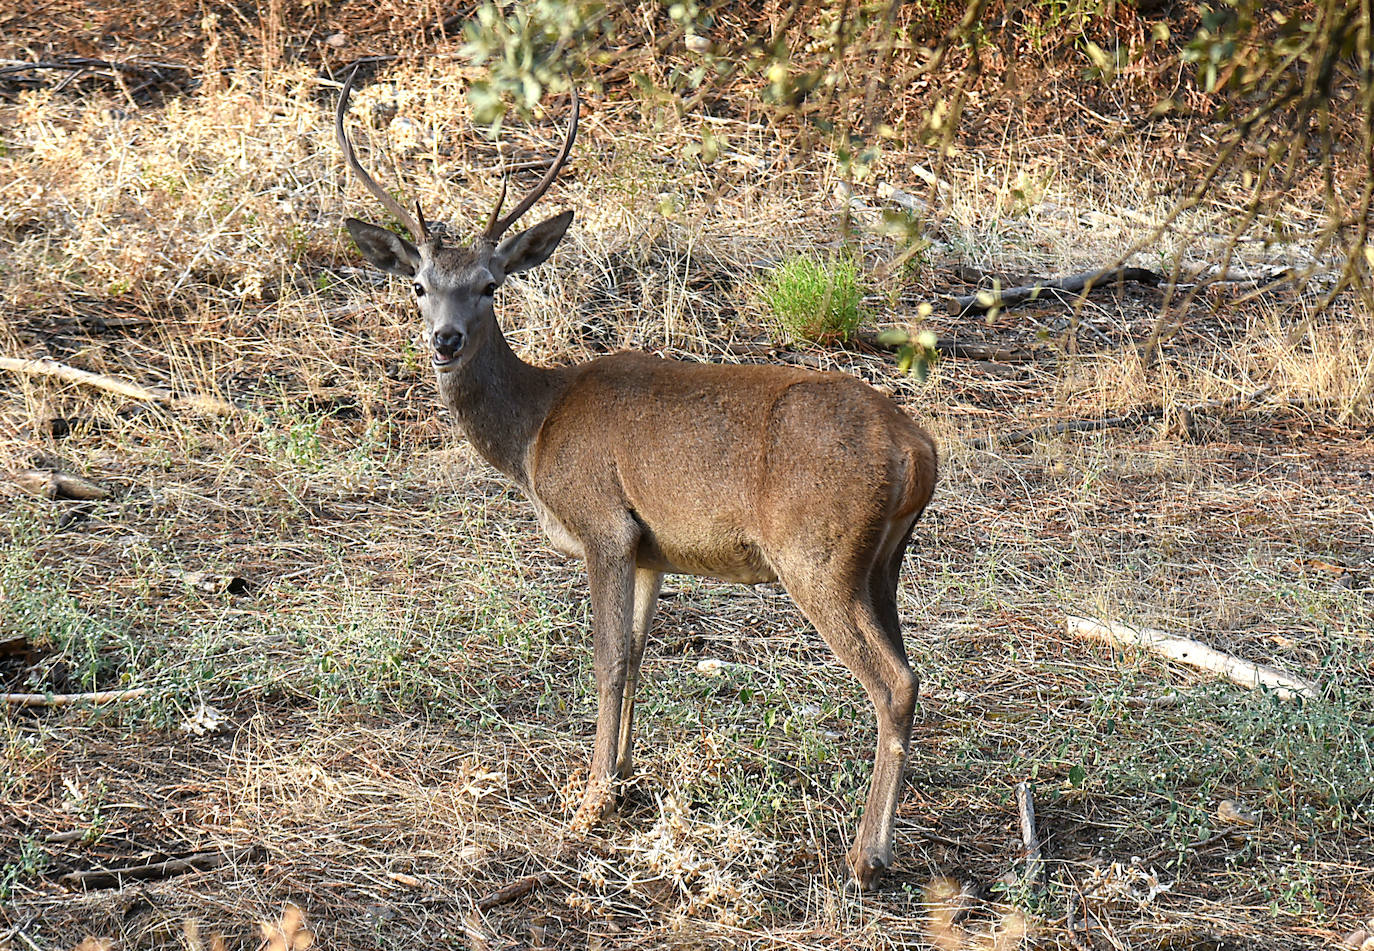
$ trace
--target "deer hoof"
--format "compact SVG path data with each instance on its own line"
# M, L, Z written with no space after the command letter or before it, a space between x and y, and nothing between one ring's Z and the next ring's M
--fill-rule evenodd
M851 865L855 882L862 891L875 889L891 865L891 857L877 849L856 850L851 852Z

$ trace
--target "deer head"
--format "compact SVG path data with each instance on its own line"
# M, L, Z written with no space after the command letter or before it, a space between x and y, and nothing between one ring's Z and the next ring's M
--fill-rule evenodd
M543 178L507 216L499 216L506 195L505 181L484 230L467 246L450 246L430 231L418 201L413 216L368 174L358 161L344 127L344 118L356 71L356 66L343 87L336 113L336 135L349 167L379 202L407 228L414 242L389 230L355 218L345 218L345 225L360 251L375 267L410 280L424 323L424 336L434 366L440 374L462 368L497 330L493 306L493 295L509 275L527 270L546 261L563 237L574 215L571 209L502 241L503 234L546 192L567 160L575 139L580 106L575 87L572 91L572 114L563 146Z

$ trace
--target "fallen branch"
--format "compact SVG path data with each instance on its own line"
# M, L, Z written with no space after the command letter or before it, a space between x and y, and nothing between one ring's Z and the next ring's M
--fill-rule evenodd
M929 204L924 200L916 197L886 182L882 182L877 185L876 194L879 199L893 203L913 214L925 214L929 212Z
M1003 290L983 290L970 295L964 295L949 298L946 305L947 312L955 316L983 313L994 309L1002 310L1044 297L1061 293L1085 295L1095 289L1128 282L1157 286L1163 279L1162 275L1148 269L1120 267L1085 272L1061 279L1049 280Z
M519 899L527 895L537 887L547 885L554 881L554 877L552 873L546 871L519 879L509 883L479 899L476 907L484 911Z
M220 415L235 415L240 410L231 404L213 397L200 396L180 397L163 388L149 388L114 377L83 370L46 359L26 359L0 357L0 369L31 376L51 376L67 382L95 387L143 402L176 404Z
M108 331L131 330L150 326L153 322L150 318L134 317L104 317L93 314L80 314L76 315L63 315L52 318L52 322L60 326L76 328L89 333L102 333Z
M1143 408L1118 416L1095 419L1072 420L991 436L976 437L965 442L970 449L986 449L995 444L1004 447L1016 445L1049 435L1058 435L1073 432L1090 432L1132 426L1163 417L1163 408Z
M1016 784L1015 790L1022 840L1026 853L1026 866L1024 880L1039 888L1045 885L1045 869L1040 841L1037 835L1031 785L1026 782Z
M0 702L7 706L28 707L55 707L72 705L80 703L102 704L136 699L147 695L152 691L148 688L131 688L133 689L66 694L16 693L0 694Z
M252 859L260 850L259 846L225 852L203 852L160 862L109 869L79 871L66 874L58 879L59 883L69 888L87 890L122 887L125 881L152 880L164 879L189 872L209 870L227 864Z
M1210 647L1196 640L1146 628L1137 629L1118 624L1106 624L1092 619L1070 616L1066 620L1069 633L1104 641L1119 647L1139 647L1191 666L1218 674L1239 685L1252 689L1263 688L1273 692L1279 699L1290 700L1296 697L1311 699L1318 695L1318 687L1313 683L1264 665L1255 664Z
M998 435L978 437L965 441L970 449L986 449L995 444L1004 447L1016 445L1049 435L1058 435L1071 432L1088 432L1133 426L1165 417L1164 407L1142 407L1125 414L1097 419L1084 419L1064 421ZM1191 420L1193 414L1203 411L1242 406L1255 402L1273 388L1269 385L1265 385L1245 396L1210 400L1179 408L1178 412L1187 420Z
M1045 349L989 347L978 344L966 343L952 337L939 337L936 341L935 351L944 356L994 363L1038 363L1054 357L1053 353ZM857 333L855 339L874 349L890 352L899 351L902 346L911 345L909 340L891 340L884 338L883 334Z

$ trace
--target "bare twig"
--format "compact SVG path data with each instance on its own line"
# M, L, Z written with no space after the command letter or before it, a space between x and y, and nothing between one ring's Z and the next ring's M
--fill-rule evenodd
M935 348L941 355L965 359L1009 364L1024 363L1038 363L1054 357L1053 352L1046 349L992 347L962 341L954 337L938 337ZM874 349L892 352L899 350L903 344L899 342L889 342L877 334L857 333L855 339Z
M1058 435L1073 432L1088 432L1133 426L1162 417L1164 413L1163 408L1143 408L1122 415L1097 419L1070 420L1002 434L972 438L965 443L972 449L987 449L994 445L1006 447L1016 445L1049 435Z
M1137 859L1132 859L1134 865L1148 865L1178 851L1187 851L1194 852L1208 847L1231 837L1244 834L1238 830L1228 829L1197 841L1187 844L1180 849L1170 846L1163 847Z
M78 871L62 875L58 881L69 888L87 890L121 887L126 881L149 880L158 880L193 871L208 870L227 864L251 859L261 851L259 846L225 852L218 851L197 853L160 862L109 869Z
M82 72L100 70L140 77L150 74L166 80L163 74L169 71L178 72L188 75L192 72L186 65L163 62L122 62L86 57L69 57L59 60L27 62L4 60L5 65L0 67L0 77L23 72L45 70Z
M68 382L95 387L140 401L179 405L219 415L234 415L240 412L238 408L220 399L204 396L180 397L163 388L149 388L117 378L84 370L46 359L27 359L0 357L0 369L25 375L54 377Z
M1270 667L1249 662L1227 653L1210 647L1196 640L1146 628L1139 629L1117 624L1108 624L1092 619L1069 616L1066 620L1069 633L1105 641L1118 647L1139 647L1197 668L1220 674L1235 683L1253 689L1264 687L1280 699L1314 698L1320 693L1316 684Z

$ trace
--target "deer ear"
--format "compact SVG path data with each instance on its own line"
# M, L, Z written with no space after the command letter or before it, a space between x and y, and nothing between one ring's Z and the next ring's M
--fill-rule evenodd
M498 264L506 275L528 270L540 264L550 256L565 234L573 218L573 210L568 210L502 242L493 254L493 263Z
M353 218L346 218L344 223L358 248L370 263L382 270L403 277L413 277L420 263L420 254L416 246L407 240L384 228Z

